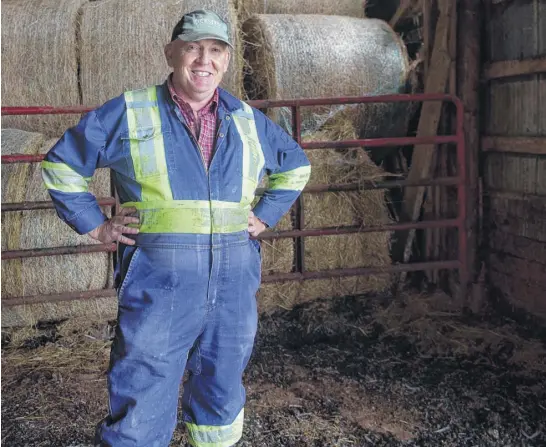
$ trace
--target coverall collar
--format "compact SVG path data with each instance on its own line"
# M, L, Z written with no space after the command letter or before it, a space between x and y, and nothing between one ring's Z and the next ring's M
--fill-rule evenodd
M219 95L218 114L218 118L222 120L223 113L231 113L237 110L242 108L241 100L238 99L232 95L222 88L218 88ZM162 89L164 98L168 101L172 108L176 108L177 106L173 100L170 94L166 80L162 85Z

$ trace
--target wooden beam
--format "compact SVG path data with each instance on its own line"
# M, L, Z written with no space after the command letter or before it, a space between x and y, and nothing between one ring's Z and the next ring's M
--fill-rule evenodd
M430 37L431 33L431 27L430 0L421 0L422 18L422 30L423 40L421 50L423 55L424 65L424 77L428 76L430 59L431 47Z
M455 7L454 13L451 16L449 44L449 50L451 61L450 75L448 92L453 95L457 95L457 46L459 41L458 38L457 25L458 15Z
M466 217L467 241L467 255L466 262L468 270L468 278L460 278L462 304L477 313L481 312L485 303L485 295L479 276L485 259L478 255L482 237L481 233L480 210L481 205L479 168L480 144L480 95L481 51L482 5L480 1L472 0L460 0L459 5L458 63L457 94L464 104L464 115L463 124L465 137L467 190Z
M533 260L535 262L541 263L546 265L546 244L542 242L511 234L495 228L490 231L489 236L489 249L493 251L505 253L514 256L525 259Z
M393 16L389 22L389 25L393 28L395 27L398 22L406 13L412 4L413 0L402 0L398 8Z
M520 60L512 60L489 63L484 68L482 76L482 80L487 81L495 79L499 79L509 77L542 73L546 73L546 57L539 57L539 58Z
M491 197L502 200L517 201L529 202L529 205L542 209L546 203L546 196L538 194L530 193L519 191L508 190L491 188L486 188L485 194L489 197ZM524 216L520 216L523 220L527 217Z
M451 15L454 11L454 2L447 0L439 0L440 14L437 21L434 44L430 60L431 69L427 75L424 89L424 93L444 93L448 83L451 64L448 39L451 26ZM429 177L435 159L436 145L420 145L414 147L411 169L408 174L408 179L421 180ZM423 103L417 131L417 136L432 135L437 135L443 104L436 101L428 101ZM418 221L420 215L424 197L425 187L418 187L414 188L405 188L400 220L414 222ZM393 255L396 261L407 262L411 254L415 232L401 232L395 236L396 242L393 248ZM395 288L399 288L406 275L401 275L395 282Z
M484 136L481 140L481 148L483 152L497 152L536 155L546 155L546 136L538 137L506 137Z

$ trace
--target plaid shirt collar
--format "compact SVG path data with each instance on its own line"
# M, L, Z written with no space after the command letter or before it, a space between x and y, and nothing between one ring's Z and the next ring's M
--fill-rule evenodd
M172 73L167 80L167 84L172 100L181 108L185 115L193 116L193 110L189 104L185 101L177 94L172 81ZM200 116L206 113L211 113L216 114L218 106L219 100L219 93L217 88L214 93L211 99L202 109L197 112Z

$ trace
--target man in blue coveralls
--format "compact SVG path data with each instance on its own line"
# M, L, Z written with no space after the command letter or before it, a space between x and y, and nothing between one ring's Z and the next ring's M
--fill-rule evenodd
M260 246L248 236L257 236L268 226L272 227L288 211L308 181L311 166L303 151L283 130L258 111L218 87L229 65L231 45L227 24L212 11L198 10L184 15L173 31L171 42L165 46L165 55L172 72L164 84L127 92L88 113L76 126L68 130L47 155L42 166L44 180L60 217L74 230L105 243L120 242L116 280L119 304L118 322L108 374L109 414L97 429L97 445L116 447L168 447L177 419L179 388L185 367L190 373L183 394L183 416L191 446L224 447L235 445L242 435L245 392L241 379L251 353L257 326L256 294L260 281ZM108 220L87 187L96 168L110 167L122 207L121 213ZM256 187L264 176L268 177L268 189L252 210Z

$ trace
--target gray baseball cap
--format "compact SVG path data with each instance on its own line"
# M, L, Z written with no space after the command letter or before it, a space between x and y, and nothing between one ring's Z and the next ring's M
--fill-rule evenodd
M232 47L229 36L229 31L227 23L223 20L215 13L209 10L196 10L189 13L185 14L175 27L173 31L171 41L178 39L189 42L192 42L207 39L213 39L221 41Z

